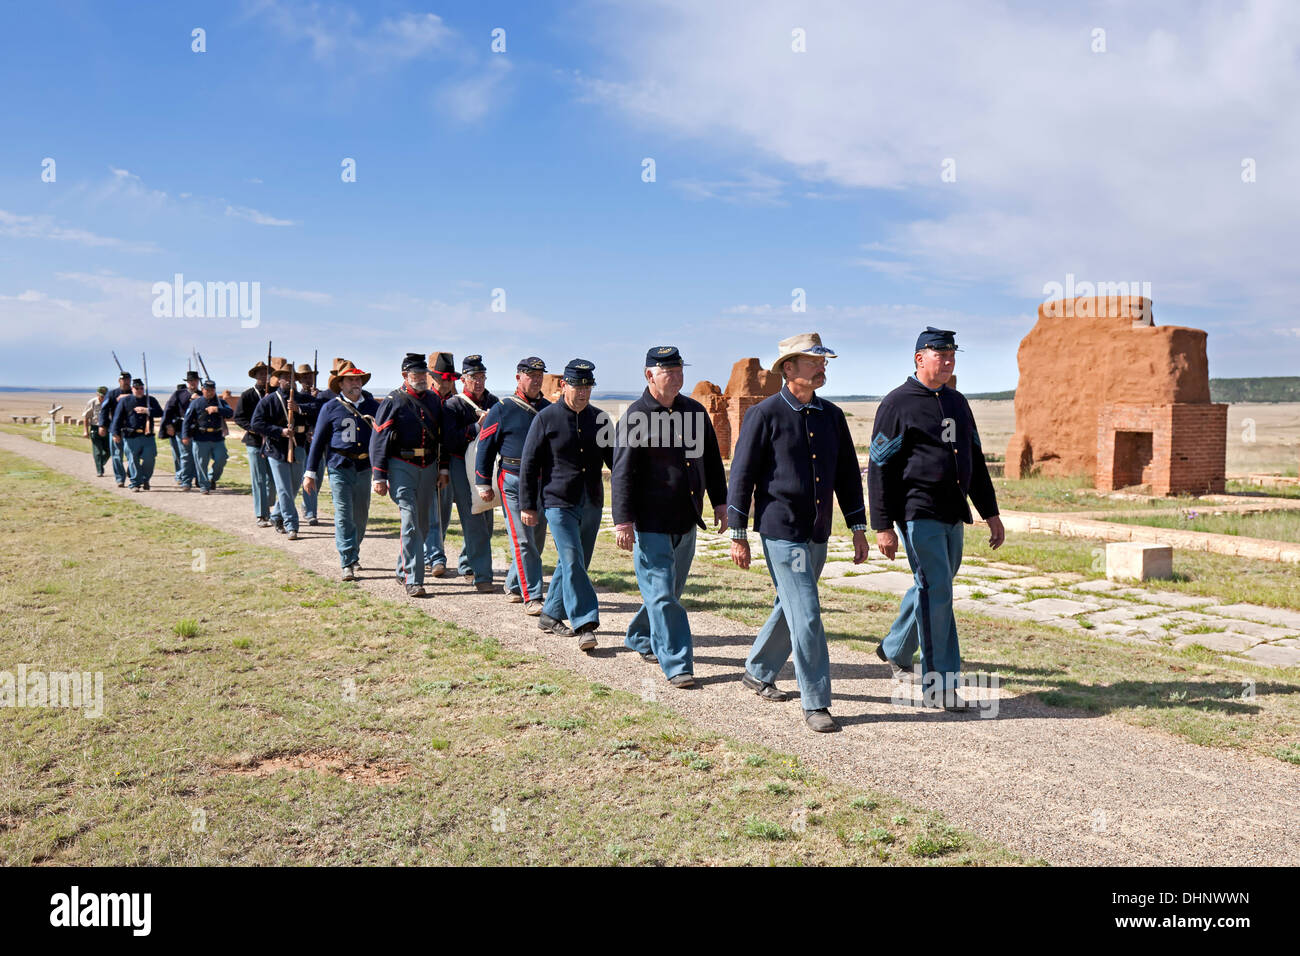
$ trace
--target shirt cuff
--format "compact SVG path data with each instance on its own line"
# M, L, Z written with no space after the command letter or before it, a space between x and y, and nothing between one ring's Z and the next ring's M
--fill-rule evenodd
M304 471L304 478L310 478L315 482L318 478L318 473L314 470Z
M729 536L733 540L747 541L748 537L747 528L743 527L731 527L728 531Z
M850 531L854 533L860 532L865 533L868 531L868 525L861 523L850 525Z

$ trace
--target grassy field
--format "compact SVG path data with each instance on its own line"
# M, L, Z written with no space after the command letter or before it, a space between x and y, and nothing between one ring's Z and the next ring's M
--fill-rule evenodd
M1209 504L1168 514L1122 515L1111 516L1103 519L1112 522L1242 536L1278 541L1300 542L1300 511L1283 511L1244 514L1228 513L1215 514Z
M995 864L1026 862L932 815L878 793L855 792L806 769L793 757L695 729L661 705L584 680L484 637L301 569L287 555L97 490L0 451L0 599L7 623L0 635L0 669L102 671L105 713L96 719L64 708L5 707L0 713L0 864L430 864Z

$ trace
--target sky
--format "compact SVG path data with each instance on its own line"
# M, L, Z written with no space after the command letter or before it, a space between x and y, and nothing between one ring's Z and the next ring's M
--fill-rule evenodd
M1156 323L1207 329L1211 376L1295 375L1300 351L1300 174L1300 3L998 3L970 0L900 3L665 0L430 4L371 2L46 2L0 9L0 342L8 356L0 386L114 385L113 349L134 374L145 351L152 381L176 385L196 347L220 385L238 392L267 346L296 362L344 356L392 386L406 351L483 354L494 391L510 391L517 359L539 354L554 371L576 356L595 362L599 391L638 391L647 348L676 344L691 365L685 380L725 383L734 360L754 355L771 364L783 337L814 330L835 350L824 394L883 394L907 377L915 335L927 325L956 330L963 392L1014 388L1017 350L1052 282L1149 284ZM187 283L246 283L259 294L255 316L166 315L159 289L180 274Z

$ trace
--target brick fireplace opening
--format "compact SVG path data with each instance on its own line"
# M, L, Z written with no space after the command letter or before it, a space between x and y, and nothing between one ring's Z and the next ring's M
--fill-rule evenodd
M1139 485L1150 484L1153 476L1152 459L1152 433L1148 431L1116 431L1114 435L1114 457L1112 473L1114 486L1119 488Z

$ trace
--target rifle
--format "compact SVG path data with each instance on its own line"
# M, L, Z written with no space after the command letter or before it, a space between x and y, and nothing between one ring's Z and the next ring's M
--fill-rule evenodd
M151 409L149 406L149 392L147 370L147 363L145 353L142 352L142 370L145 393L145 401L147 424L145 434L149 435L153 435L153 426Z
M318 350L314 350L313 357L312 371L313 373L313 388L318 388L317 379L318 381Z
M272 344L271 340L268 340L268 354L266 363L267 369L266 394L269 395L270 391L271 383L270 383L272 371Z
M211 377L206 368L206 366L202 359L201 354L196 351L195 356L203 372L205 380L211 380Z
M287 461L292 465L295 460L295 449L296 437L294 417L294 394L296 387L293 371L294 367L292 363L287 362L290 373L289 383L290 385L288 402L286 404L287 421L290 434L288 441Z
M126 374L119 361L114 350L113 350L112 355L116 364L119 369L119 374Z

